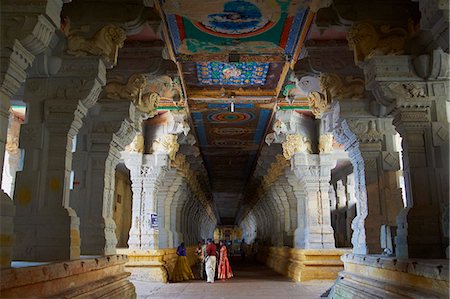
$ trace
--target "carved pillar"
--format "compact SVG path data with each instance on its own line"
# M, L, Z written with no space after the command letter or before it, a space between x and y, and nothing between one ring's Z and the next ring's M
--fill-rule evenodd
M353 173L349 175L348 175L346 179L345 189L346 189L347 206L346 229L347 233L346 240L346 244L351 247L352 229L352 222L353 220L356 216L356 204L355 189L355 185L354 174Z
M337 205L336 212L337 216L335 230L336 244L341 247L345 247L346 231L346 195L344 186L342 180L336 181L336 196L337 200L336 201Z
M334 234L331 226L329 190L329 184L331 177L331 169L335 167L336 161L328 154L322 154L316 155L304 153L295 153L291 162L292 166L299 184L294 181L292 177L289 180L297 197L298 205L298 227L295 232L294 243L296 248L315 249L331 249L335 248Z
M167 154L159 153L155 153L150 155L146 154L127 152L122 153L126 166L130 169L133 195L132 212L132 223L130 231L130 238L128 242L130 249L141 249L145 250L152 249L158 249L158 227L151 223L153 218L157 217L157 191L166 172L169 166L169 158Z
M15 95L20 86L26 79L26 69L33 64L34 57L46 49L56 28L59 28L59 15L62 5L62 0L34 2L7 0L2 2L0 25L2 32L0 42L1 46L0 57L0 169L3 169L5 147L7 140L7 133L10 102L11 97ZM0 245L0 268L9 267L12 255L12 248L15 241L13 225L13 219L15 211L13 201L0 189L0 234L2 238ZM2 175L0 170L0 182Z
M71 205L76 211L80 219L80 231L82 240L80 252L84 255L107 255L115 253L117 241L113 216L115 181L115 169L121 157L120 153L133 139L137 131L135 123L130 119L130 112L135 107L128 101L110 101L102 99L89 113L89 125L85 133L79 136L74 166L75 180L78 183L71 192Z
M449 108L448 97L448 66L445 62L449 55L440 51L435 51L428 57L435 62L429 69L429 76L424 80L416 75L424 73L418 69L416 73L417 67L410 56L374 57L365 65L364 69L367 80L367 88L373 91L378 102L388 108L388 112L395 118L393 122L402 139L403 155L406 191L406 207L397 218L397 231L396 244L397 256L407 257L442 258L448 243L442 223L445 213L448 220L448 208L445 212L444 203L448 201L448 162L448 134L449 130L448 115Z
M26 84L24 100L29 104L29 122L24 125L20 140L20 145L25 151L24 170L17 173L17 187L15 191L15 197L17 212L15 219L15 229L17 236L17 245L15 249L15 258L23 260L43 261L79 259L80 251L79 220L69 203L72 157L74 149L74 139L83 123L83 119L89 108L94 105L105 82L106 69L102 61L97 58L84 58L64 57L60 73L50 78L29 79Z

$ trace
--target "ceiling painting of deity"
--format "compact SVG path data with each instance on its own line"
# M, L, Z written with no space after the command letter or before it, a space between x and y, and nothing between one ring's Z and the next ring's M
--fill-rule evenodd
M161 6L166 16L174 50L176 54L190 54L232 52L260 54L284 54L289 56L294 53L296 44L307 14L307 9L301 6L299 1L283 0L268 0L264 1L250 0L210 0L206 2L199 0L169 0L161 2Z

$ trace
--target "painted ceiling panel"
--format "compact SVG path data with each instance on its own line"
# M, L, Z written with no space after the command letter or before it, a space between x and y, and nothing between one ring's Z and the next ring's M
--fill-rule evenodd
M207 62L197 63L197 76L198 80L201 85L264 85L269 67L269 63L246 62L240 63Z
M264 1L250 0L210 0L206 6L203 0L163 0L161 5L166 17L175 53L180 54L218 53L234 51L241 53L272 54L278 54L282 53L289 56L293 54L301 30L305 20L307 9L301 6L300 1L288 0L268 0Z

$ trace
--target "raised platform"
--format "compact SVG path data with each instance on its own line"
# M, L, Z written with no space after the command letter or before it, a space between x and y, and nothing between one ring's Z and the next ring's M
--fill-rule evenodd
M336 249L296 249L284 247L269 247L271 248L266 248L259 253L259 260L265 263L274 270L279 273L289 277L295 281L324 280L328 279L335 280L339 272L343 270L343 264L339 257L350 250Z
M331 298L362 298L366 299L385 298L449 298L449 271L448 260L404 259L400 259L393 257L389 257L370 255L365 255L345 254L342 258L344 265L344 270L340 273L331 293Z
M26 263L21 263L20 268L9 268L0 270L1 284L0 290L1 298L111 298L136 298L134 285L128 279L129 273L125 271L125 264L128 258L124 255L112 255L94 258L88 258L63 262L47 263L43 265L26 266Z
M131 250L127 248L118 248L117 252L128 256L128 262L126 263L127 271L131 272L134 279L136 279L166 283L171 279L171 275L177 259L176 250L174 248L154 250ZM195 251L195 247L187 247L187 256L191 266L195 264L196 260Z

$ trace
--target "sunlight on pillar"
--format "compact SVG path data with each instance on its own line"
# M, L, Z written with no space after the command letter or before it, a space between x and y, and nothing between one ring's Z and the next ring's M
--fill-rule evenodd
M400 169L398 172L398 184L402 191L402 196L403 206L406 207L406 194L405 181L403 173L403 154L402 143L402 139L399 133L396 133L394 136L395 147L395 151L399 152L400 157L399 161L400 165Z

